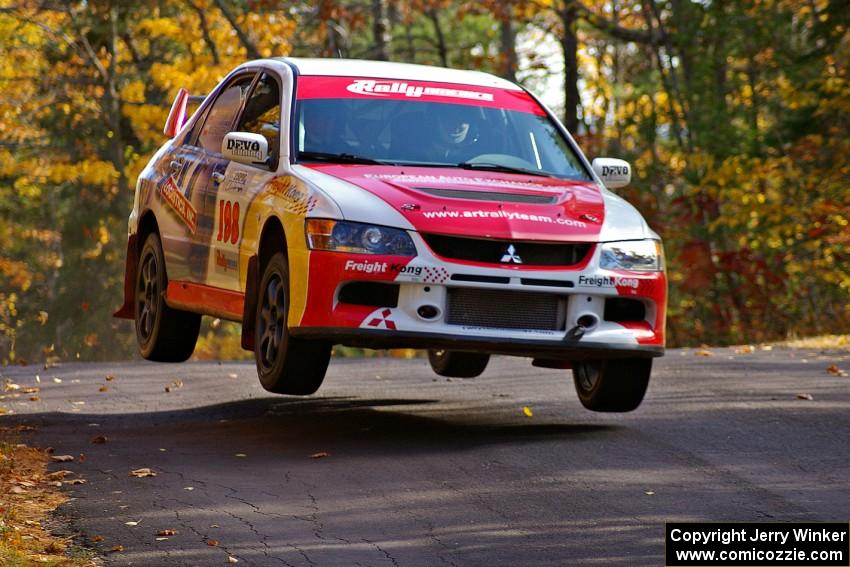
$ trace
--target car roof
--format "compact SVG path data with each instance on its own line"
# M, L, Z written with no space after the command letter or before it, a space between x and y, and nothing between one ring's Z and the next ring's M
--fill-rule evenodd
M414 64L352 59L290 58L276 58L274 60L294 65L301 75L360 77L438 82L498 88L510 90L522 90L519 86L507 80L487 73Z

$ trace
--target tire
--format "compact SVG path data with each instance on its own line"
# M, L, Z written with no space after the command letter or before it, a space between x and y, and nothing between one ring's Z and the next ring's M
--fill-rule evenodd
M490 358L489 354L472 353L437 349L430 349L428 352L428 357L431 367L436 374L447 377L468 378L473 378L482 374L486 367Z
M255 360L261 385L268 391L280 394L309 395L317 391L324 379L330 359L332 345L325 342L295 338L290 335L287 324L289 304L289 287L288 266L286 257L278 251L268 262L264 268L259 287L255 323Z
M572 365L575 388L582 406L590 410L600 412L628 412L637 408L641 403L647 390L652 368L652 358L633 358L629 359L618 359L576 362Z
M201 315L171 308L165 303L165 292L167 288L167 277L163 252L158 234L152 232L146 239L139 257L135 286L135 306L134 313L136 337L140 353L144 359L161 362L183 362L191 356L195 348L200 329Z

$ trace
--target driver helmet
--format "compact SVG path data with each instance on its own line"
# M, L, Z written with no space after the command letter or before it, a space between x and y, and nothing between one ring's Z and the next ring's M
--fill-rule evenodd
M437 113L436 120L439 141L449 147L456 147L473 141L472 130L474 114L474 107L470 107L463 105L447 105Z

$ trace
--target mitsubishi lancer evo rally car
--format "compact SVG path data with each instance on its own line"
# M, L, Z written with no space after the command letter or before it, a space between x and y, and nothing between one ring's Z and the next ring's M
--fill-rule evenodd
M630 411L640 404L648 385L653 358L663 354L667 287L661 241L633 207L609 190L629 183L631 172L627 162L603 157L589 163L564 127L534 96L511 82L483 73L383 62L305 59L263 59L242 64L227 76L186 120L188 93L181 88L164 129L169 138L140 174L130 217L123 307L115 315L133 319L141 356L154 361L184 361L193 354L202 314L242 322L242 347L254 351L260 381L266 390L284 394L310 395L321 386L334 344L379 348L427 348L432 369L442 376L473 377L484 371L491 353L530 357L538 367L571 368L581 404L595 411Z

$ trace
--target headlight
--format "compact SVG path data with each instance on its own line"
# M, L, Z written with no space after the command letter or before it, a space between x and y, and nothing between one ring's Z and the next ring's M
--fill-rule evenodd
M603 243L601 248L600 261L600 268L612 270L646 271L651 272L664 270L664 256L661 241L657 240L642 240L638 241L627 241Z
M338 221L326 219L307 219L306 224L306 234L309 247L313 249L370 254L409 256L415 256L416 252L414 244L406 231L399 229L367 224L344 221Z

